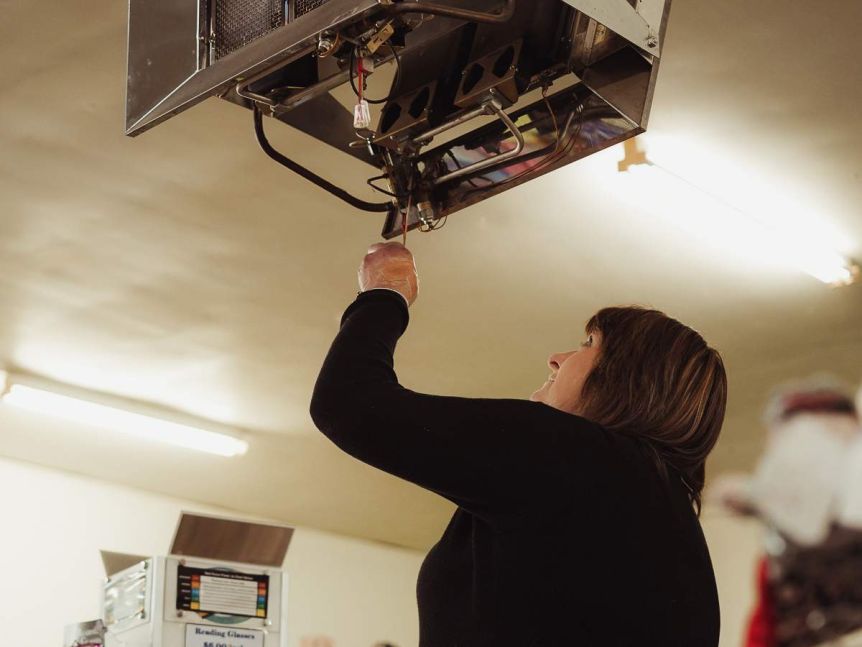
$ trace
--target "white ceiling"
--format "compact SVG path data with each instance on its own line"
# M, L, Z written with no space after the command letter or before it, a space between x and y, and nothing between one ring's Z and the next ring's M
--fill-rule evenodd
M435 541L451 509L443 501L344 457L314 430L306 410L313 382L342 311L355 294L355 270L367 244L378 240L381 219L353 212L268 160L252 141L250 113L213 99L134 140L123 137L125 5L121 0L63 3L0 0L0 331L0 359L6 366L67 383L175 408L249 430L253 441L246 457L224 460L144 444L0 408L0 454L282 520L420 548ZM828 370L857 385L862 377L862 285L832 290L804 274L750 259L726 246L680 233L642 196L632 195L614 174L615 151L584 161L456 215L441 233L410 236L422 277L422 292L396 360L403 383L417 390L472 396L524 397L544 378L546 355L577 343L584 321L600 306L623 303L653 304L699 329L725 356L732 387L727 423L709 470L746 469L762 445L759 415L770 387L782 380ZM841 0L810 3L677 0L672 16L646 147L666 154L665 165L730 201L751 201L752 209L802 223L813 232L837 231L844 253L862 257L862 129L858 122L862 100L862 2ZM362 166L286 128L273 128L273 139L311 167L334 175L367 197Z

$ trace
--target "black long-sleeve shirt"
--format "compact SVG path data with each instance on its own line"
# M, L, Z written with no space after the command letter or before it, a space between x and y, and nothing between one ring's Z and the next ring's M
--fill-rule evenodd
M707 546L683 485L677 477L662 478L639 440L609 431L584 419L541 404L523 400L471 399L425 395L401 387L392 366L395 346L408 324L408 307L399 295L382 289L364 293L348 308L317 382L310 411L317 426L340 448L362 461L435 492L459 506L448 527L424 560L417 587L420 622L420 647L715 647L718 643L719 617L716 587Z

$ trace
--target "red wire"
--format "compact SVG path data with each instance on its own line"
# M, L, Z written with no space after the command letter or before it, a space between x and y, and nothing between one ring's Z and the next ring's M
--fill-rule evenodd
M403 243L402 243L406 248L408 228L408 223L409 213L412 206L413 199L412 190L412 185L411 183L410 192L410 197L409 195L407 206L402 217L402 229Z
M364 69L361 55L357 57L357 74L359 83L358 86L359 101L361 105L363 99L364 83Z

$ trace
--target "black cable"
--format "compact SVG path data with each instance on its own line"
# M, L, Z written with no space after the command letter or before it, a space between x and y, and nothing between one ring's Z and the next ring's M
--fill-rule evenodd
M509 21L514 16L516 1L512 0L506 0L506 4L499 13L495 14L462 9L426 2L401 2L387 7L388 12L393 15L400 15L412 13L418 13L460 19L471 22L491 24L497 24Z
M396 207L390 203L370 203L357 198L283 155L274 149L266 137L263 126L262 113L256 103L253 107L254 127L257 140L263 151L271 158L307 180L354 207L361 210L380 213L393 211Z
M362 94L363 98L370 104L384 104L391 100L400 82L402 72L401 59L394 46L388 43L387 44L392 53L396 63L396 74L391 87L389 95L385 98L381 99L369 99ZM358 98L360 93L355 81L356 63L356 48L351 48L349 60L349 73L350 83L353 90Z
M384 189L376 185L375 181L383 179L388 179L388 175L380 175L368 179L366 182L371 188L394 198L398 199L402 197L406 197L406 195L399 196L391 191Z

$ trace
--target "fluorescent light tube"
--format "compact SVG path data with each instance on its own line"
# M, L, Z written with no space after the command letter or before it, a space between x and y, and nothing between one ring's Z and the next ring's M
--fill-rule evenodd
M1 399L4 403L32 411L142 438L227 457L242 455L248 450L248 443L235 437L128 411L121 409L67 396L28 386L13 383Z
M779 227L765 222L658 165L637 161L620 169L637 187L638 201L646 200L649 209L660 212L672 220L681 228L695 235L756 259L797 268L828 285L849 285L859 278L859 268L837 251L822 243L809 233L792 227Z

